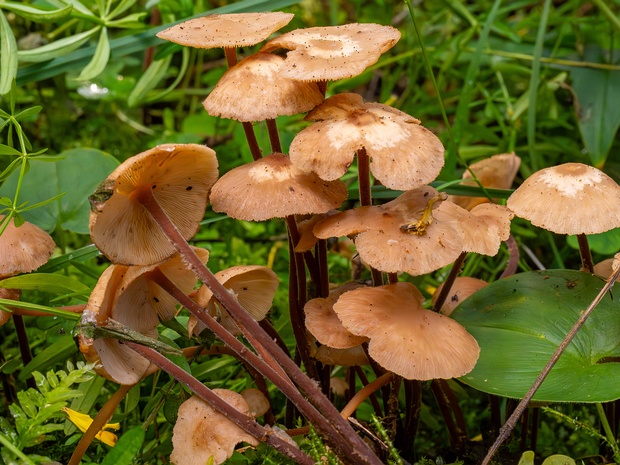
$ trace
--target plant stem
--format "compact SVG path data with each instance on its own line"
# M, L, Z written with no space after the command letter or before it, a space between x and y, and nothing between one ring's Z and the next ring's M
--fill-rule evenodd
M616 440L604 411L602 404L597 402L595 405L602 425L606 435L607 441L612 451L613 456L616 463L620 463L620 450L616 441Z
M268 133L270 141L272 152L277 153L282 153L282 149L280 139L278 132L277 125L275 119L267 119L266 124L268 129Z
M4 434L0 432L0 443L3 447L7 449L18 458L23 461L27 465L35 465L35 463L26 455L12 443L8 437Z
M258 440L266 443L283 454L303 465L313 465L314 461L297 447L290 444L271 432L269 428L263 427L250 417L240 412L214 393L201 382L153 349L130 342L125 342L127 346L146 358L183 384L195 394L206 402L214 409L252 436Z
M347 404L341 412L342 418L348 419L364 400L365 400L373 393L385 385L391 382L395 375L389 371L384 374L365 386L353 396L353 397Z
M22 316L17 314L13 314L13 320L15 327L21 356L24 367L32 360L32 356L24 322ZM26 381L28 388L36 389L36 383L33 377L29 376Z
M447 298L456 278L460 272L465 259L467 254L466 252L462 252L459 256L454 263L450 272L446 280L444 281L443 286L437 299L433 307L433 311L439 311Z
M620 266L608 279L605 285L589 306L582 314L555 351L550 359L536 379L531 387L517 406L501 429L499 434L495 441L489 449L481 465L489 465L490 461L501 445L510 435L515 426L518 419L527 407L530 401L566 348L568 346L594 309L600 302L607 292L610 291L620 274Z
M577 237L583 269L591 273L594 273L594 267L590 250L586 234L578 234Z

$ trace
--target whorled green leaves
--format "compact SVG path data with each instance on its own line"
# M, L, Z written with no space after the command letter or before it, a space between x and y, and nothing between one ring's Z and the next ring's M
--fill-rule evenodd
M460 380L479 390L501 396L516 398L523 397L569 330L605 284L601 279L586 273L569 270L549 270L547 271L522 273L493 283L479 291L461 304L451 316L463 325L477 340L481 349L479 361L473 371ZM556 402L604 402L620 398L620 385L616 382L620 375L620 312L611 295L604 298L581 329L535 395L534 400Z

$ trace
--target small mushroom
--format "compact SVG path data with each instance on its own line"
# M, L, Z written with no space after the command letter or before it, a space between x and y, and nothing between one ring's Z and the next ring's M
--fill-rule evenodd
M270 402L260 390L253 388L247 388L241 392L241 396L244 398L248 405L249 413L252 417L257 418L263 416L270 408Z
M440 308L440 312L446 316L450 316L453 310L462 302L470 296L488 284L487 282L477 278L469 277L456 277L450 289L450 292L444 303ZM431 300L434 305L445 283L442 283L436 290Z
M235 446L242 441L257 446L258 441L222 415L214 410L205 402L197 396L193 396L179 406L177 421L173 429L172 443L173 449L170 459L174 465L197 465L207 464L211 460L214 465L219 465L232 456ZM248 404L240 394L224 389L213 389L213 392L243 414L250 415L250 410Z

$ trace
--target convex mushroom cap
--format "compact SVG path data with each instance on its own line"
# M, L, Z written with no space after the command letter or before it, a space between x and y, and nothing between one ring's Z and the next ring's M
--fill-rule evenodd
M258 445L258 441L240 428L227 418L214 410L205 401L193 395L179 407L177 420L173 430L172 442L173 450L170 459L173 464L182 465L207 464L212 457L213 465L219 465L232 456L235 446L242 441L254 445ZM238 393L224 389L213 389L213 392L243 414L249 415L250 409L245 399Z
M487 282L477 278L464 276L459 276L454 281L450 289L448 296L439 311L446 316L450 316L454 309L462 302L482 288L488 285ZM445 283L442 283L436 290L433 295L431 300L433 305L434 305Z
M356 289L343 294L334 305L334 310L346 328L354 334L370 338L368 349L369 356L383 367L407 379L427 380L460 377L471 371L478 359L480 349L475 339L457 322L443 315L422 308L423 296L412 283L400 282L378 287Z
M131 157L116 168L91 197L90 231L94 243L112 262L130 265L147 265L159 262L173 254L174 249L167 237L146 208L137 198L149 190L185 239L189 239L196 233L203 218L210 190L218 175L216 153L206 146L195 144L165 144Z
M290 22L294 15L289 13L277 12L264 12L260 13L243 13L210 15L185 21L158 33L157 37L185 46L208 49L213 48L229 48L254 45L266 39L274 32L283 27Z
M527 219L534 225L559 234L592 234L601 233L620 226L620 186L610 177L596 168L578 163L567 163L561 165L543 169L531 175L523 183L507 200L507 205L517 216Z
M214 89L204 101L203 106L210 115L228 118L243 122L254 122L269 119L274 119L278 116L291 115L309 111L323 101L323 95L316 83L298 81L281 75L281 71L285 62L284 58L277 55L263 53L259 53L243 60L228 70L218 82Z
M375 103L364 103L360 95L352 93L334 95L328 99L308 114L305 119L316 122L300 132L291 143L290 154L292 163L302 171L317 173L322 179L331 180L340 178L352 164L355 152L364 148L371 160L370 169L373 174L382 184L392 189L407 190L416 188L429 183L437 177L444 164L444 148L441 142L432 132L420 125L420 121L409 115L386 105Z
M213 188L211 194L212 209L217 212L224 212L232 218L250 221L261 221L274 218L283 218L291 215L324 213L340 206L346 200L348 192L346 186L340 181L324 181L314 174L303 172L293 166L288 156L278 153L274 153L261 159L233 169L220 178Z
M281 48L289 50L286 57L287 66L282 75L305 81L319 81L336 80L355 76L361 73L369 66L377 62L381 54L393 47L400 38L400 33L396 28L370 23L354 23L340 26L316 27L295 30L281 35L267 42L261 50L263 52L270 52Z
M37 226L29 222L25 222L17 228L12 217L0 237L0 279L7 278L22 273L30 272L38 268L47 262L54 250L55 244L50 235ZM0 215L0 224L4 224L5 215Z

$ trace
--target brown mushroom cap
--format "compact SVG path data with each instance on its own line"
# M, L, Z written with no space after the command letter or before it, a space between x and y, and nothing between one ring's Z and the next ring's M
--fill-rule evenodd
M253 388L247 388L241 392L241 395L247 402L250 414L252 417L257 418L264 415L268 411L270 407L270 403L266 396L260 390Z
M449 224L436 220L428 227L424 235L416 235L402 229L403 225L421 217L429 199L438 194L432 187L426 186L406 192L394 200L383 205L362 207L340 213L320 221L313 229L315 235L320 238L338 237L357 233L355 244L362 260L374 268L386 272L406 272L413 275L419 275L429 273L453 262L462 252L463 237L461 233ZM435 204L434 212L440 208Z
M592 234L601 233L620 226L620 186L603 172L593 167L578 163L567 163L557 166L543 169L531 175L523 183L507 200L507 205L517 216L527 219L534 225L559 234Z
M280 48L289 50L286 60L288 65L282 74L292 78L305 81L317 81L336 80L355 76L361 73L369 66L377 62L381 54L393 47L400 38L400 32L392 27L369 23L364 24L354 23L340 26L316 27L295 30L281 35L267 42L261 50L263 52L270 52Z
M203 105L209 114L244 122L251 122L274 119L278 116L291 115L309 111L323 101L323 95L316 83L298 81L280 75L284 64L284 58L277 55L265 53L258 53L243 60L228 70L218 82L214 89L204 101Z
M274 218L282 218L290 215L323 213L339 207L347 197L348 192L346 186L340 181L324 181L314 174L302 172L292 165L288 156L276 152L261 159L234 169L223 175L213 187L211 194L212 209L217 212L224 212L232 218L250 221L261 221Z
M422 380L443 379L462 376L472 370L479 356L479 347L475 339L457 322L443 315L422 308L423 297L413 284L405 282L370 288L361 288L343 294L333 307L346 328L354 334L370 338L368 349L369 355L383 367L405 378Z
M444 148L441 142L432 132L420 125L420 121L398 110L379 103L364 103L361 96L353 93L337 94L328 99L307 115L306 119L316 122L299 133L292 142L290 148L291 163L303 171L317 173L322 179L329 180L339 179L347 170L353 161L355 153L364 147L371 160L370 168L374 176L386 186L392 189L407 190L416 188L429 183L437 177L444 164Z
M55 244L50 235L34 224L26 222L17 228L14 224L14 219L11 218L5 230L0 236L0 279L7 278L22 273L31 272L46 263L53 252ZM0 215L0 223L2 223L5 217L4 215Z
M326 345L319 346L313 354L311 356L325 365L350 366L361 366L368 365L369 362L365 352L361 345L360 345L345 349L338 349L330 347Z
M232 456L236 444L243 442L258 446L258 441L233 423L227 418L214 410L205 402L194 395L179 407L177 420L173 430L172 442L173 450L170 459L173 464L178 465L208 464L212 456L213 465L219 465ZM248 405L244 398L238 393L224 389L213 389L213 392L239 411L246 415L250 413Z
M215 276L229 291L249 314L257 321L264 319L272 305L273 300L279 284L279 278L269 267L254 265L245 266L236 266L217 272ZM199 289L195 298L196 302L205 309L213 316L219 315L221 324L233 334L240 334L240 331L226 310L220 307L213 297L213 292L204 284ZM192 315L188 322L188 334L198 334L207 327Z
M476 182L472 180L472 171L484 187L500 189L510 189L521 164L521 159L513 153L508 154L499 154L479 161L470 165L468 170L463 173L462 177L465 181L460 185L469 186L477 186ZM490 201L487 197L456 196L451 196L449 200L466 209L469 210L482 203L486 203Z
M315 337L317 341L332 348L345 349L357 346L368 341L368 338L357 336L352 334L344 327L333 309L334 304L341 294L363 286L357 283L348 283L330 292L328 298L317 298L309 300L304 307L306 328Z
M174 253L174 248L145 207L136 200L135 196L141 189L150 189L158 202L184 237L188 240L195 234L203 217L210 188L218 177L216 153L206 146L195 144L165 144L129 158L113 171L90 198L91 202L90 231L93 242L112 262L133 265L147 265L161 261Z
M462 302L470 296L488 284L487 282L477 278L463 276L459 276L455 280L450 289L450 292L444 303L439 311L446 316L450 316L454 309ZM434 305L445 283L442 283L436 290L432 297L432 303Z
M263 12L259 13L244 13L211 15L189 20L178 24L158 33L157 37L185 46L208 49L221 47L226 48L246 46L252 46L266 39L274 32L283 27L290 22L294 15L289 13L277 12Z
M82 317L83 322L101 326L111 319L156 340L158 335L157 328L160 319L169 320L175 315L177 302L154 282L148 278L148 273L157 268L184 293L190 293L197 281L195 274L187 268L179 255L175 255L169 259L151 266L139 266L111 265L102 274L90 297ZM114 339L102 338L95 340L80 336L80 350L90 362L101 362L94 370L105 377L121 384L136 384L146 372L150 364L148 360ZM208 261L208 250L193 248L203 262Z

